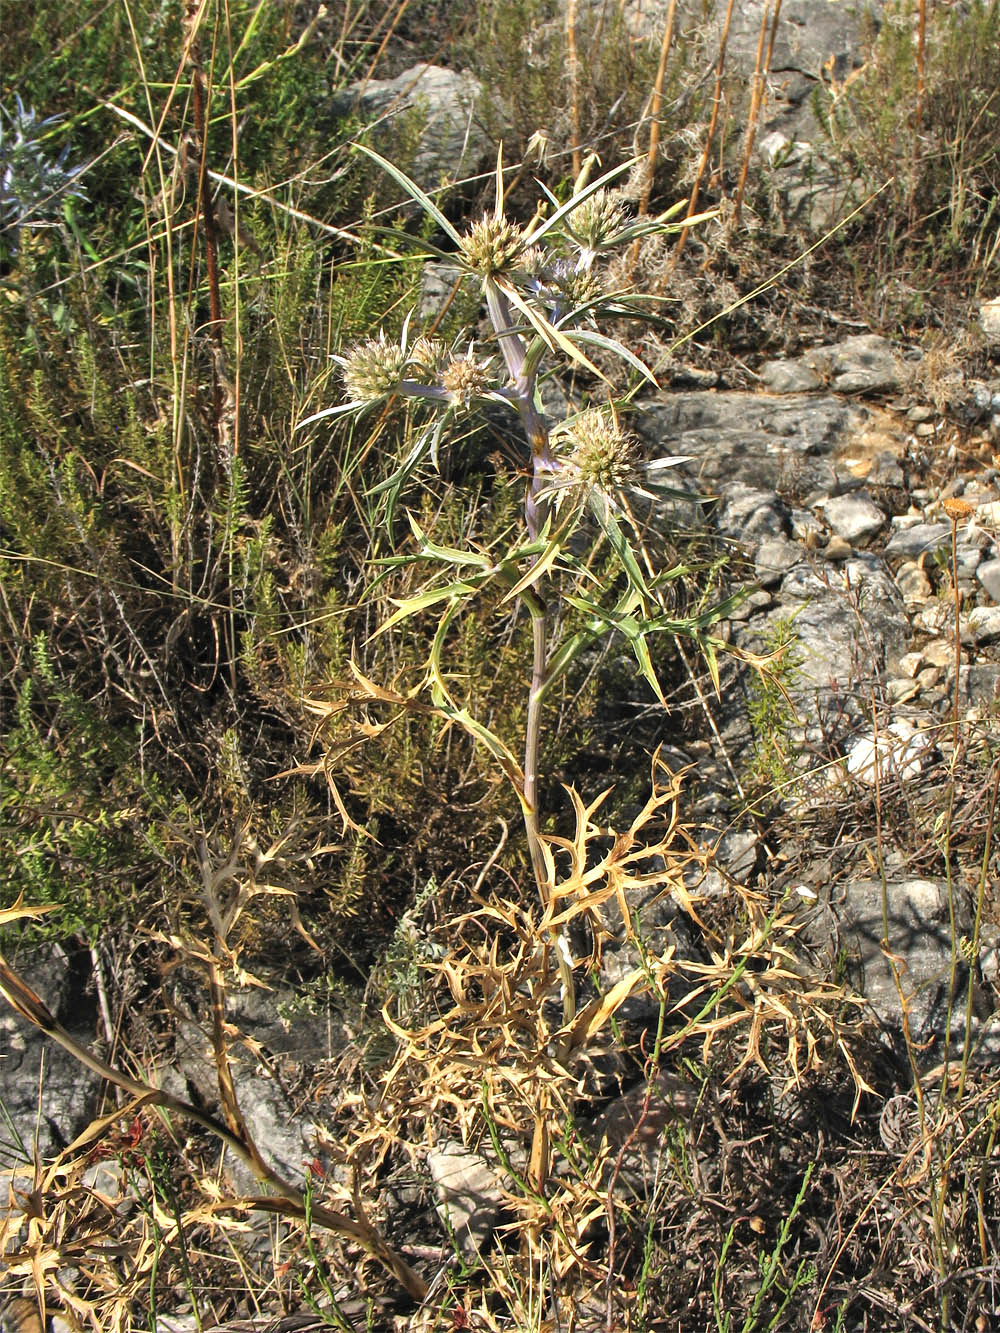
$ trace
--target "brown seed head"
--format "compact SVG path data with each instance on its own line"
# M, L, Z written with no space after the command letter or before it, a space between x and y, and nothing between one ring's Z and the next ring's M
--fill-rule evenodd
M447 389L453 400L467 405L473 397L482 396L493 386L491 369L488 363L478 361L474 356L453 358L444 369L441 379L444 388Z
M975 511L975 506L958 497L949 497L942 502L942 507L951 521L955 523L971 516Z

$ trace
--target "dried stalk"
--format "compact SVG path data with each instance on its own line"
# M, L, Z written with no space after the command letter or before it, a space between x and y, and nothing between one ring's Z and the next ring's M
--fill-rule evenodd
M276 1191L275 1195L241 1201L244 1204L304 1220L306 1213L305 1195L293 1184L282 1178L264 1161L238 1116L239 1133L188 1103L131 1076L110 1065L78 1042L61 1026L38 995L17 975L0 955L0 991L15 1011L102 1079L120 1087L136 1099L136 1107L149 1106L163 1113L166 1122L170 1115L185 1117L215 1135L249 1167L256 1177ZM358 1221L336 1210L314 1202L310 1204L312 1220L357 1245L379 1262L416 1301L422 1301L428 1292L426 1284L368 1221ZM242 1206L235 1200L226 1207Z
M639 204L639 215L647 215L651 193L660 138L660 120L667 63L675 22L677 0L670 0L649 110L650 134L646 158L646 166ZM633 246L633 257L637 252L639 243L637 239Z
M576 37L576 19L577 7L576 0L568 0L566 12L566 30L567 68L570 84L570 96L572 164L574 180L579 177L581 169L580 119L579 94L579 61Z
M716 71L712 111L706 137L704 149L699 163L685 216L687 218L693 217L697 210L701 186L707 169L714 140L723 98L723 79L728 39L735 0L728 0L727 8L721 36ZM680 233L669 266L668 273L674 270L681 256L689 229L685 228Z
M739 224L751 157L753 151L760 114L765 98L767 77L770 71L774 45L782 0L778 0L770 24L770 33L765 53L764 47L770 13L770 0L762 14L756 58L751 101L745 138L742 164L735 199L731 225L735 228Z

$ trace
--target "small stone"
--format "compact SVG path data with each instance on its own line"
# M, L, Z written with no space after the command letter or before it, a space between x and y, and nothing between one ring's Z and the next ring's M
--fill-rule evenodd
M886 522L886 515L864 494L850 494L831 498L822 505L824 517L834 533L852 544L865 541L878 533Z
M988 344L994 347L1000 347L1000 296L991 300L982 302L979 308L979 321Z
M753 487L741 482L735 482L726 489L723 504L715 520L720 531L725 535L736 537L747 547L752 547L767 537L781 537L785 535L787 520L785 507L776 492Z
M711 389L717 386L720 378L718 372L684 363L673 368L671 372L671 384L680 388Z
M952 609L946 604L938 600L934 599L921 606L914 617L914 626L919 629L932 634L938 634L949 626L953 615Z
M919 652L911 652L903 655L899 660L899 668L903 675L911 678L915 678L924 660L923 654Z
M853 552L852 544L840 535L834 534L830 539L822 553L827 560L837 562L849 559Z
M983 552L979 546L962 543L957 545L956 552L959 579L971 580L975 574L978 567L981 562Z
M747 621L755 614L770 607L773 603L774 599L771 594L763 589L755 589L734 608L730 613L729 619L735 621Z
M935 639L928 643L923 650L924 659L928 664L947 670L953 666L955 658L954 644L944 639Z
M488 1240L503 1201L503 1193L496 1175L483 1158L457 1143L450 1143L427 1154L427 1166L439 1196L438 1212L444 1224L452 1231L463 1250L479 1251Z
M802 556L801 548L797 544L782 537L776 537L763 540L758 549L755 561L755 571L758 581L766 588L771 587L780 582L783 575L798 563Z
M927 422L933 418L935 414L934 407L929 404L915 404L907 411L907 420L915 424Z
M745 879L755 867L758 858L760 846L760 835L754 830L733 830L722 835L715 851L715 860L733 879Z
M774 394L784 394L815 391L823 386L823 380L813 369L798 360L781 359L766 362L761 369L760 378L763 388Z
M977 645L997 642L1000 638L1000 606L981 607L973 608L968 617L968 625Z
M888 340L876 334L865 334L847 338L838 344L815 349L803 358L806 364L822 374L828 366L833 389L841 393L859 393L892 390L899 387L900 379L899 365Z
M904 677L889 680L887 684L887 695L890 703L895 704L905 703L914 698L919 694L921 686L916 680Z
M937 428L933 422L921 422L916 425L914 432L916 436L923 438L929 437L936 434Z
M927 601L932 595L932 589L929 579L921 566L915 562L909 561L902 565L895 575L895 582L907 604L921 604Z
M976 570L976 577L994 603L1000 604L1000 559L993 559L980 564Z
M962 665L959 671L959 689L960 697L964 705L989 710L995 709L1000 701L1000 667L993 664Z
M930 523L919 521L915 524L905 526L899 525L894 521L895 531L886 545L884 553L887 557L897 556L913 558L925 553L932 553L938 550L950 551L951 539L951 523Z
M939 684L942 673L940 667L929 666L922 669L917 673L916 680L922 690L928 690L933 688Z
M847 770L856 780L874 786L877 774L879 781L897 777L904 780L917 776L931 747L931 740L927 734L919 731L907 719L900 719L879 732L876 742L875 735L860 737L851 745L847 755Z
M807 510L794 509L791 516L793 536L810 551L818 550L823 545L823 528L816 516Z

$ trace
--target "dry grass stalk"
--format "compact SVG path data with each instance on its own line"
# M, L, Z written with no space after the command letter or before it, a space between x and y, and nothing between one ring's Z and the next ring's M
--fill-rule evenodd
M777 0L772 17L770 11L770 0L762 12L752 89L751 99L745 136L743 158L735 198L731 225L735 228L739 224L746 185L760 115L766 95L767 79L770 69L782 0ZM770 18L770 31L768 37L768 23ZM767 44L765 53L765 36Z
M226 1120L225 1125L185 1101L113 1067L76 1041L61 1025L38 996L0 956L0 991L15 1011L105 1081L126 1091L133 1100L126 1114L146 1107L161 1113L167 1125L172 1115L190 1120L222 1141L274 1194L250 1200L221 1200L212 1204L211 1211L258 1208L305 1220L308 1205L302 1191L277 1173L262 1156L247 1128L238 1104L225 1051L224 1020L219 1013L224 1002L216 955L206 951L201 955L212 971L216 1062L219 1073L220 1097ZM320 1203L310 1203L309 1208L313 1221L358 1245L388 1271L414 1299L423 1300L427 1285L386 1242L366 1218L358 1220ZM118 1110L113 1115L93 1124L57 1161L73 1163L81 1148L88 1146L123 1116ZM38 914L39 910L19 904L0 913L0 925ZM45 1275L37 1258L29 1255L30 1271L37 1280Z
M579 61L576 32L577 5L575 0L568 0L565 21L567 56L567 70L570 86L571 141L572 159L572 167L574 179L579 177L581 169L581 146L579 92Z
M726 54L734 4L734 0L728 0L719 47L711 116L705 136L705 146L697 168L685 216L689 218L696 215L701 187L709 162L723 100L723 81ZM680 233L671 258L668 273L673 271L683 251L687 233L687 228Z

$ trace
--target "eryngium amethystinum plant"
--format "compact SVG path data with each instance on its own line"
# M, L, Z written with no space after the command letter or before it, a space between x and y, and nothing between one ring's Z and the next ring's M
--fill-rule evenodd
M688 460L675 455L643 462L635 439L625 428L609 382L586 353L592 348L616 358L642 379L656 384L651 372L633 352L600 329L600 318L641 315L642 302L605 289L601 259L644 235L694 225L711 213L671 223L670 217L632 219L611 183L630 168L628 163L588 183L584 171L567 203L548 196L549 213L522 227L505 216L502 157L497 160L494 209L461 234L420 187L378 153L362 148L404 188L455 247L451 254L426 246L427 258L448 259L480 286L492 332L482 346L474 337L453 348L432 337L411 337L408 318L397 341L380 332L338 358L348 401L314 414L301 423L386 406L396 397L420 401L432 409L399 467L372 492L383 495L389 522L404 484L426 458L434 463L451 428L492 403L515 413L525 436L526 488L523 532L502 552L438 547L409 516L417 553L394 556L383 562L391 568L421 560L448 571L415 596L402 600L377 633L431 606L443 607L424 682L437 712L470 732L497 759L520 799L533 872L542 905L552 922L548 932L561 987L564 1028L569 1031L577 1011L573 957L552 905L553 886L540 833L538 767L542 703L582 650L611 631L629 641L642 674L663 702L648 642L656 634L691 637L699 644L714 676L716 647L709 628L730 610L733 599L685 618L667 614L664 587L685 570L652 570L630 503L629 492L654 502L658 474ZM533 648L522 767L505 742L453 698L442 657L447 634L461 608L490 584L506 590L503 602L518 601L532 619ZM551 422L540 406L539 379L552 360L580 367L608 388L608 399ZM602 535L617 558L604 584L597 578L589 553ZM561 634L552 602L560 598L577 612L576 629Z
M15 110L12 114L0 107L0 229L16 231L21 226L43 226L60 217L67 199L86 197L79 180L82 168L66 166L70 150L66 146L55 158L47 148L47 139L62 118L55 116L40 119L33 108L26 108L18 95Z

